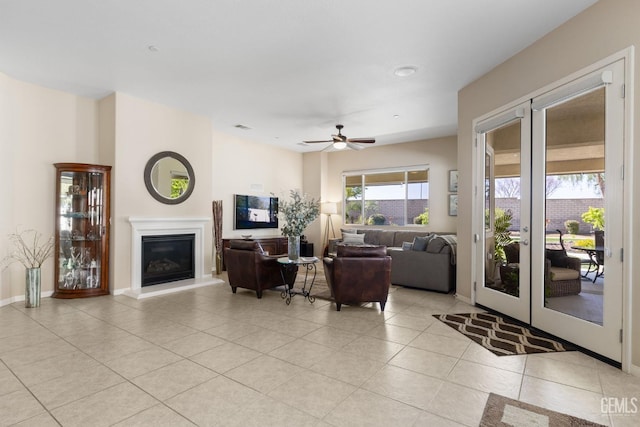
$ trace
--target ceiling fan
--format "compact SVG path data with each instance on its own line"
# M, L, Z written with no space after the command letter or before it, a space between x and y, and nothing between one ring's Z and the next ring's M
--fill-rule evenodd
M370 144L375 143L375 138L347 138L347 136L342 134L341 131L344 126L338 123L335 127L339 130L337 135L332 135L332 140L310 141L304 141L304 143L323 143L332 142L332 144L325 149L330 149L341 150L347 148L358 150L366 148L357 144Z

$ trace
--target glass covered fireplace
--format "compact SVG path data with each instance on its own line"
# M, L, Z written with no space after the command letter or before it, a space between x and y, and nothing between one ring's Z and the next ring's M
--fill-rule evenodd
M142 271L141 284L143 287L153 285L187 279L193 279L195 276L195 234L174 234L172 235L148 235L142 236Z

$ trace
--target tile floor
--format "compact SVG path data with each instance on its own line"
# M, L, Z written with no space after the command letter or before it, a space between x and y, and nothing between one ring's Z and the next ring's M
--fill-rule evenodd
M337 313L333 304L319 299L312 305L297 295L288 307L277 292L266 292L261 301L251 292L239 289L234 296L226 283L139 301L120 295L71 300L44 299L38 309L25 309L23 302L0 307L0 425L43 426L329 426L477 426L490 391L613 426L639 426L640 416L602 414L601 397L627 398L628 410L634 410L631 399L640 398L640 380L579 352L497 357L431 317L433 313L468 312L474 309L451 296L393 286L384 314L378 306L346 307Z

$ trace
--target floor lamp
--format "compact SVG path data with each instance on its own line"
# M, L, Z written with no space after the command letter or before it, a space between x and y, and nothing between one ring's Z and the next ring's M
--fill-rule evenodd
M321 212L327 215L327 223L325 227L325 237L324 235L325 248L329 243L329 228L331 228L332 235L335 239L335 234L333 226L332 221L331 215L337 214L337 202L326 202L321 205Z

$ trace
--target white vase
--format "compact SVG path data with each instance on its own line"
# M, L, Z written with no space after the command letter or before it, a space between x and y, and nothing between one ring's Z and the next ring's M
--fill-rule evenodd
M41 286L41 268L27 268L26 271L25 294L25 308L34 308L40 306Z
M300 236L289 236L288 239L288 258L291 260L297 260L300 256Z

